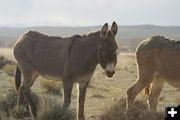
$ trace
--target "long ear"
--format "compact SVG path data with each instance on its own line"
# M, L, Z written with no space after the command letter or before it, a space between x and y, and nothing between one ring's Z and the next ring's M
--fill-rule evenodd
M100 34L101 37L104 38L105 38L108 32L108 23L105 23L101 29Z
M117 33L118 29L118 27L115 21L112 23L111 31L114 35L114 37Z

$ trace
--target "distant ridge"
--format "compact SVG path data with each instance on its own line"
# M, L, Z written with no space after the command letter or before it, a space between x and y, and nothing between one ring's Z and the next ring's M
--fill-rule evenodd
M121 25L123 26L119 26L119 30L117 36L117 41L121 44L125 44L129 45L133 42L137 41L139 42L148 37L150 37L154 35L163 35L168 37L172 39L180 40L180 26L167 26L149 25ZM27 31L32 30L41 32L46 34L58 36L70 36L74 34L83 34L98 30L102 27L98 25L98 26L79 27L62 27L46 26L28 27L10 27L6 26L0 27L0 43L1 41L0 48L2 45L3 47L6 42L6 47L9 43L12 45L20 35Z

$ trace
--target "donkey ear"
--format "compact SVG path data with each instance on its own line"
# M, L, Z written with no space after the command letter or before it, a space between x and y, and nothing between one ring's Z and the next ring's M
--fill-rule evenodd
M108 23L105 23L101 29L100 34L101 37L104 38L105 38L108 32Z
M114 37L117 33L118 29L118 27L115 21L112 23L111 31L114 35Z

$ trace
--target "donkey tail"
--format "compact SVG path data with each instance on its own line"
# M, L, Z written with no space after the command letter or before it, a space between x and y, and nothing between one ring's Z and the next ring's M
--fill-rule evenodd
M20 85L21 85L21 72L18 66L18 64L16 68L15 81L15 85L17 93L18 93Z

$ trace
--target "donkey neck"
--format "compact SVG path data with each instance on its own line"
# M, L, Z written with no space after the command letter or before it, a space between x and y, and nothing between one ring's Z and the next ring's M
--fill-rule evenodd
M88 43L87 41L87 46L89 44L90 49L92 49L92 53L91 51L92 56L91 61L93 59L94 60L94 64L97 65L99 63L98 56L98 51L100 44L101 39L100 35L100 31L96 31L98 32L95 32L88 34L86 40L87 38Z
M83 35L81 38L76 40L72 46L71 53L71 69L73 73L77 74L81 73L82 74L86 74L94 71L96 67L97 64L99 63L97 54L98 52L100 41L101 40L100 36L100 32L98 30L97 32L91 33L87 35Z

